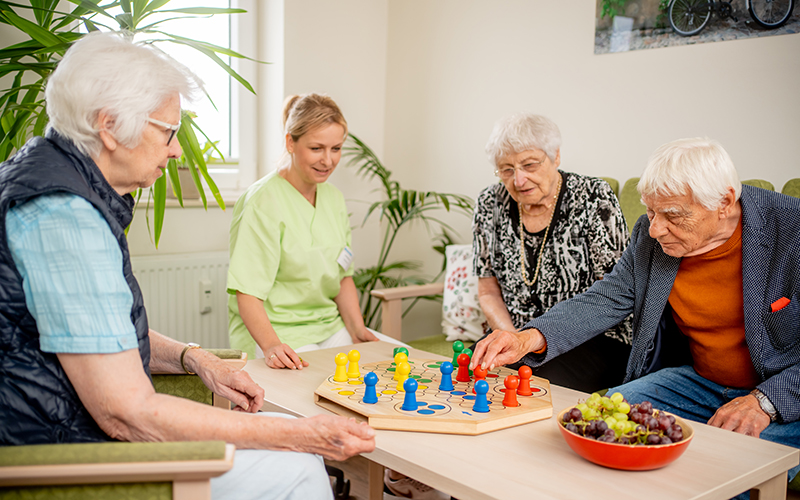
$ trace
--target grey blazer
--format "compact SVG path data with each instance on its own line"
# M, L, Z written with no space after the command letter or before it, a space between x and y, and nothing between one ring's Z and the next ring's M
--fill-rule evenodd
M785 423L800 420L800 199L749 186L744 184L740 200L742 208L742 253L745 335L754 367L761 379L758 387L773 403ZM538 366L603 332L633 312L633 345L627 368L626 382L664 367L692 363L684 337L676 331L667 302L681 259L665 255L657 241L649 236L649 221L643 214L635 224L629 245L613 270L583 293L556 305L548 312L525 325L524 329L536 328L544 334L549 348L543 355L529 354L522 360L531 366ZM781 297L790 298L790 304L777 312L771 312L770 305Z

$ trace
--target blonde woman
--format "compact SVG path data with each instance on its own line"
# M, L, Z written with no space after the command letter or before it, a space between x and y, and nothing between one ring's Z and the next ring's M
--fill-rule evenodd
M296 353L306 350L335 347L376 340L397 341L366 328L361 314L356 289L352 276L354 268L349 217L342 193L327 181L340 161L342 147L347 135L347 123L337 104L328 96L313 94L288 97L284 108L285 154L278 169L252 185L235 205L230 235L230 264L228 276L229 310L229 331L231 346L248 352L251 356L263 357L270 368L301 369L309 364Z

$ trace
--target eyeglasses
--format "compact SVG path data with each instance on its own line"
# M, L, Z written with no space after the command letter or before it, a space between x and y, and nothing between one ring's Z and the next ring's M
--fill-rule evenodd
M494 175L504 180L508 180L514 176L516 170L518 169L525 173L531 173L535 171L538 166L545 162L544 158L543 160L529 160L519 167L514 167L499 169L494 170Z
M181 123L174 125L155 119L149 117L145 120L152 124L160 126L165 128L169 130L170 132L167 142L167 145L169 145L179 129L180 129Z

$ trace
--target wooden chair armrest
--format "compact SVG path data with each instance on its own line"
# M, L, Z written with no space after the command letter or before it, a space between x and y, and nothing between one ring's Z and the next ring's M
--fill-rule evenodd
M383 301L395 300L422 296L437 295L443 293L444 287L444 283L430 283L432 284L414 285L385 289L375 290L371 291L371 295Z
M71 464L6 466L0 467L0 487L121 483L148 482L173 482L173 499L184 498L189 499L210 498L210 478L219 476L232 468L235 450L235 445L226 444L224 458L215 459L138 462L98 463Z
M444 283L431 283L433 284L415 285L385 289L371 291L371 295L381 300L382 304L382 324L381 329L383 334L398 340L402 340L402 299L434 295L443 293L444 287Z

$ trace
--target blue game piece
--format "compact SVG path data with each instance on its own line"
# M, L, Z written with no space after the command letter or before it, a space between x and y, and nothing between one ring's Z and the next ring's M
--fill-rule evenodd
M441 381L439 386L439 390L444 391L450 391L454 390L454 387L451 375L453 371L453 365L448 361L446 361L441 364L440 369L441 375L442 373Z
M475 383L474 388L476 393L475 402L473 407L473 411L480 413L487 413L490 411L486 395L489 389L488 383L484 380L479 380Z
M378 376L374 372L370 372L364 376L364 381L366 385L365 393L362 402L368 404L376 404L378 401L376 390L376 385L378 381Z
M405 391L405 396L403 404L401 409L405 411L416 411L418 408L416 397L416 391L418 387L416 380L409 378L404 383L403 387Z

